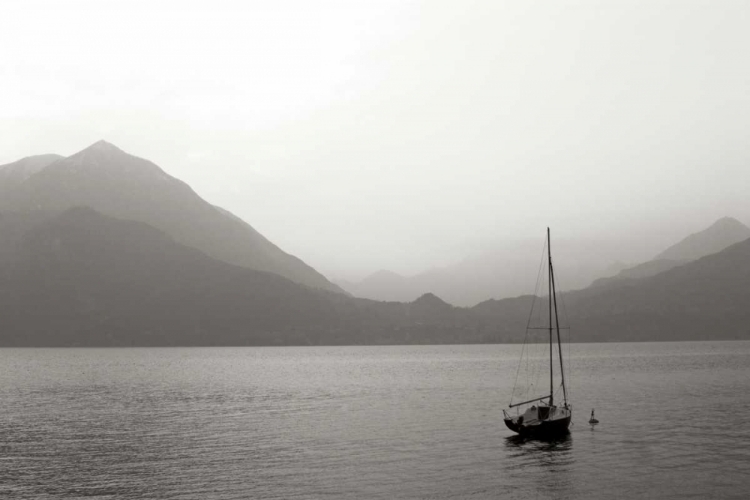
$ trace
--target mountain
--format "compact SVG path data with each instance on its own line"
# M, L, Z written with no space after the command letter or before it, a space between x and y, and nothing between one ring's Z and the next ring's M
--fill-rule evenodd
M411 302L379 302L308 287L271 273L258 271L226 263L179 243L162 231L139 221L114 219L87 208L73 208L52 216L12 214L0 219L0 230L16 228L15 243L0 261L0 346L23 346L316 345L478 343L521 342L534 297L528 295L510 299L485 301L472 308L454 307L432 294L426 294ZM634 280L630 286L605 289L592 288L560 294L560 308L573 328L572 339L579 341L750 339L750 238L721 251L651 277Z
M628 284L633 280L649 277L661 273L690 261L663 259L656 259L621 270L620 272L613 276L597 279L592 283L591 287L603 287L620 286Z
M370 275L358 282L346 281L342 280L335 283L356 297L367 298L374 300L380 300L406 302L412 301L424 294L424 287L416 286L413 280L388 270L380 270Z
M718 252L736 243L750 238L750 229L735 219L727 217L718 220L706 229L688 236L676 244L671 246L650 261L622 270L614 276L595 280L591 285L597 287L610 286L619 286L630 284L631 280L653 276L702 257Z
M24 235L17 251L0 269L0 322L4 345L200 345L271 344L279 342L306 343L298 332L310 333L319 328L335 331L336 323L348 315L335 311L343 295L311 289L274 274L236 266L209 257L197 250L177 243L163 232L140 222L114 219L100 214L89 208L73 208L40 223Z
M538 241L518 241L500 245L490 252L486 252L445 267L434 269L408 277L387 271L380 271L357 283L339 283L345 290L358 297L387 301L412 301L426 293L433 293L451 304L468 307L492 298L496 299L520 296L531 292L536 278L543 247ZM622 252L620 245L605 241L561 240L555 244L555 254L558 255L561 290L581 289L587 286L595 279L609 271L614 256Z
M631 267L621 270L615 277L626 279L638 279L653 276L688 262L690 260L676 260L664 259L662 258L653 260Z
M20 250L22 241L25 235L38 225L54 215L50 213L41 211L29 211L27 212L0 212L0 264L6 263Z
M430 295L410 304L377 302L352 298L343 294L307 287L272 273L258 271L226 263L177 242L162 231L139 221L115 219L85 207L75 207L49 217L27 217L14 213L0 219L0 231L13 227L15 243L0 262L0 346L113 346L371 344L442 343L452 340L473 341L492 340L472 323L466 311L460 311Z
M46 154L44 155L30 156L9 164L0 165L0 199L4 199L15 189L28 178L37 173L52 163L63 158L62 156L54 154Z
M655 260L690 261L718 252L731 245L750 238L750 228L733 218L725 217L718 220L706 229L688 236L676 244L668 248L654 258Z
M533 295L484 301L473 307L455 307L448 303L532 288L540 264L541 244L522 245L421 274L417 280L381 271L373 280L382 284L400 280L429 290L401 302L366 300L334 292L338 288L313 285L317 273L277 248L235 216L200 199L187 185L167 175L153 163L131 156L106 143L99 143L69 158L41 157L4 166L4 187L16 183L0 199L0 346L253 345L424 344L522 342ZM750 238L730 245L731 238L741 238L746 229L731 219L723 219L706 230L686 238L653 261L622 271L621 286L594 286L560 295L561 311L568 311L574 341L750 339ZM578 283L601 264L605 268L607 249L599 245L560 243L553 248L559 275L575 277ZM677 260L715 249L716 239L729 246L691 261Z
M621 340L647 340L661 336L684 339L727 339L750 338L750 309L746 308L750 300L750 239L730 246L723 250L642 280L636 285L617 288L604 292L593 290L585 290L571 296L568 306L589 329L588 334L592 339L606 337L608 328L620 320L626 327L619 327Z
M578 341L639 341L672 340L750 339L750 279L750 238L718 252L684 264L653 276L633 280L626 286L606 288L594 287L562 294L560 301L569 315L567 322L573 327L573 338ZM503 301L489 301L474 307L475 311L486 319L493 318L497 321L522 323L530 308L531 298L522 297Z
M0 198L0 211L28 211L33 210L58 213L75 206L88 206L104 214L118 218L140 221L162 230L177 241L223 261L253 269L271 272L307 286L341 292L339 288L301 260L284 252L239 218L203 200L188 185L166 173L152 162L131 155L104 141L100 141L68 158L58 158L42 168L26 169L30 174Z
M406 277L387 271L380 271L358 282L340 282L340 286L355 296L374 300L393 301L412 301L426 293L433 293L451 304L468 307L490 299L499 299L520 296L529 293L535 281L542 249L538 241L517 241L499 245L492 252L485 252L451 265ZM555 240L554 251L561 291L580 290L592 285L597 287L621 286L633 280L655 275L703 256L711 254L750 237L750 229L735 219L724 217L704 230L688 237L664 251L653 260L633 266L612 265L628 251L622 242L594 240Z

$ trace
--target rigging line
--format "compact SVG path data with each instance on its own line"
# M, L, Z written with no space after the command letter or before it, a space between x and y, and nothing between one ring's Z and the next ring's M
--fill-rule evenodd
M528 336L528 332L536 301L538 288L539 288L541 280L541 275L544 259L544 255L547 244L545 240L542 250L538 272L532 302L532 304L527 321L527 325L521 354L522 360L526 348ZM511 397L511 405L513 401L513 395L517 386L518 377L522 361L518 366ZM527 367L527 374L528 372L528 365Z
M536 396L542 386L541 382L542 376L546 374L546 353L547 343L545 339L541 339L531 335L528 337L534 341L527 345L527 352L526 363L527 367L526 380L531 383L526 391Z
M566 392L570 394L570 382L572 378L572 366L570 362L571 348L572 339L571 326L563 327L558 326L558 330L568 330L567 349L566 347L567 362L568 382L564 387ZM560 293L559 297L565 322L570 326L570 321L564 297L565 293ZM556 286L559 283L558 276L555 274L553 278ZM561 363L563 354L561 351L559 354ZM555 301L557 304L557 294L555 297ZM560 285L555 288L561 289ZM558 333L558 340L559 338L559 331Z
M569 329L568 332L568 337L567 341L568 341L566 353L567 355L567 364L568 368L569 380L567 389L570 397L572 401L571 385L572 377L572 366L570 362L571 338L571 334Z
M553 299L555 310L555 323L557 331L558 349L558 353L560 364L560 371L562 383L563 395L565 403L567 405L567 393L565 383L565 375L563 365L563 352L561 344L561 340L557 302L557 294L555 293L556 287L553 264L550 261L550 277L552 281Z
M527 335L525 335L524 338L524 342L522 346L521 361L518 365L517 367L517 371L513 388L511 395L510 405L511 404L513 403L513 397L515 393L517 385L518 377L522 363L524 355L526 348ZM527 370L528 372L528 367Z
M542 252L538 269L537 277L533 294L532 305L527 322L527 326L526 329L528 330L531 323L531 320L536 302L537 296L542 280L542 270L544 262L545 251L547 247L547 242L546 239L543 245Z
M568 373L569 377L569 382L567 388L570 394L570 383L572 380L572 365L570 361L571 351L572 338L572 334L570 326L567 327L568 333L567 358ZM570 320L567 309L564 296L566 295L563 293L560 294L560 300L562 307L563 314L566 322L570 325ZM571 394L571 400L572 398L572 392Z
M557 396L559 396L561 391L565 392L563 389L563 388L562 384L558 384L560 385L557 385L554 391L555 400L556 398L557 400Z
M532 394L536 395L543 366L540 362L532 362L532 359L537 359L540 354L540 345L542 345L534 335L531 335L531 328L529 328L531 323L540 321L542 312L542 308L537 308L535 304L540 303L539 299L544 281L544 276L543 272L548 241L544 241L537 276L536 284L534 290L534 298L527 325L526 334L526 381L531 382L526 389L526 400Z

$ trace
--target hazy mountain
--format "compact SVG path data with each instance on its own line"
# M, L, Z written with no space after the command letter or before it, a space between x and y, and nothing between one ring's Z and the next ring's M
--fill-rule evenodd
M602 277L609 277L614 276L623 271L632 267L633 267L633 264L621 262L617 261L619 262L614 262L608 265L602 272Z
M214 259L195 249L178 243L161 231L140 222L114 219L87 208L74 208L48 219L20 222L6 218L6 227L27 226L14 249L0 263L0 345L263 345L521 342L533 296L487 301L472 308L453 307L431 293L408 303L370 301L306 287L274 274L252 270ZM575 341L664 340L750 338L750 239L719 252L657 275L633 281L630 286L602 290L593 288L560 295L561 311L568 313Z
M359 282L340 282L341 287L356 296L376 300L397 301L411 301L426 293L433 293L450 303L461 306L471 306L492 298L496 299L520 296L532 292L542 251L540 241L526 241L506 244L484 253L449 266L406 277L387 271L380 271ZM611 241L553 239L554 252L561 290L579 290L590 286L618 286L630 280L654 275L703 256L717 252L732 244L750 237L750 229L738 221L728 217L719 220L705 230L689 236L658 255L654 260L633 266L613 263L624 256L623 244Z
M73 208L42 220L11 214L0 219L0 239L5 240L10 227L15 244L0 262L0 345L33 346L114 345L277 345L439 342L458 339L469 326L468 311L458 310L430 295L410 304L372 302L302 285L277 275L228 264L174 241L165 233L142 222L112 218L87 208ZM480 332L473 324L465 341L477 341Z
M620 286L628 283L632 280L653 276L662 272L666 271L690 261L682 261L666 259L656 259L621 270L620 272L613 276L597 279L592 283L591 287L614 286Z
M604 338L608 337L607 328L620 321L627 325L625 331L619 326L623 340L646 340L653 337L670 336L692 339L719 338L749 338L750 302L750 239L733 245L721 251L640 281L637 285L622 287L604 293L589 289L571 297L569 307L589 330L590 338Z
M655 261L661 259L676 261L689 261L718 252L733 244L750 238L750 228L730 216L718 220L705 230L690 235L678 243L670 247L655 257Z
M750 301L750 238L716 253L650 277L632 280L625 286L606 288L593 287L563 294L560 301L569 315L568 323L573 327L573 339L580 341L623 341L729 339L750 339L750 310L747 306ZM524 324L531 304L530 296L500 301L489 301L479 305L473 309L486 318L494 317L498 322Z
M104 141L99 142L69 157L56 160L42 168L37 168L41 161L34 161L35 168L27 168L28 176L0 199L0 210L59 212L75 206L89 206L102 213L119 218L141 221L164 231L177 241L200 250L220 260L254 269L272 272L309 286L337 291L341 290L299 259L284 252L243 221L226 211L204 201L185 183L167 174L154 163L131 155Z
M617 274L617 277L629 279L637 279L652 276L668 270L688 262L688 260L655 259L629 268L624 269Z
M0 275L0 327L5 345L167 345L270 344L281 341L305 344L295 331L313 332L318 328L335 331L337 321L348 316L335 310L342 295L308 288L271 273L257 271L229 264L209 257L199 251L177 243L161 231L140 222L112 219L87 208L74 208L36 225L26 234L13 258L3 266Z
M411 301L426 293L433 293L451 304L462 306L472 306L486 300L520 296L532 293L542 255L542 238L538 240L510 243L452 265L428 271L407 278L388 271L380 271L357 283L338 283L346 290L358 297L389 301L394 300ZM561 240L554 242L561 290L581 289L587 286L595 279L610 272L613 262L619 254L620 247L612 242Z
M47 212L37 211L29 211L27 212L0 212L0 264L6 262L19 251L24 236L39 224L48 219L53 215Z
M190 188L149 162L131 156L103 142L68 158L49 157L7 170L5 178L17 183L0 202L0 345L266 345L520 342L534 296L485 301L472 308L454 307L445 298L466 302L484 294L510 293L531 288L538 273L542 251L540 244L521 245L408 279L383 271L370 280L380 285L400 281L438 292L422 293L402 302L359 299L298 283L277 274L228 263L228 256L250 255L255 265L282 266L287 275L302 269L309 280L319 275L272 245L235 216L203 201ZM621 286L588 288L560 295L562 310L569 313L575 340L596 341L750 338L750 238L688 263L662 258L622 271ZM559 275L583 280L588 273L607 268L606 247L561 241L554 249ZM663 254L683 257L715 249L717 239L725 243L741 236L748 229L729 219L722 219L705 231L690 236ZM107 215L77 204L103 208Z
M414 280L400 275L391 271L381 270L368 276L359 282L345 281L346 280L335 281L335 283L348 292L357 297L379 300L407 302L413 301L421 295L425 293L424 288L417 285Z
M692 234L659 254L655 259L623 270L614 276L596 280L591 284L596 287L609 286L618 286L629 284L630 280L653 276L702 257L718 252L734 244L750 237L750 229L735 219L727 217L718 220L706 229L697 233Z
M11 192L27 179L55 161L63 158L62 156L54 154L46 154L44 155L30 156L9 164L0 165L0 199L4 199Z

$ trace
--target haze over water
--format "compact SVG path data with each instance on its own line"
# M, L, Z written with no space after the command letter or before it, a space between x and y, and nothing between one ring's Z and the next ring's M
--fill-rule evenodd
M750 432L750 364L750 341L677 343L572 345L568 373L575 420L570 438L553 444L518 440L502 424L502 410L508 404L520 351L517 345L272 348L82 349L5 349L0 352L0 460L0 497L27 499L64 498L193 499L294 498L745 498L750 476L747 472ZM594 431L585 423L593 406L601 423Z

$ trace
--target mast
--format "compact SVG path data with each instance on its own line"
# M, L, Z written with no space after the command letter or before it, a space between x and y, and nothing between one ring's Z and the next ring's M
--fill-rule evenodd
M555 321L557 336L558 351L560 363L560 367L564 401L567 405L567 394L565 382L561 344L559 321L556 297L555 283L554 276L554 272L551 260L550 261L550 273L555 315Z
M548 291L549 313L549 336L550 358L550 390L549 405L552 406L553 402L554 387L553 380L553 342L552 311L553 279L552 272L551 249L550 230L548 226L547 231L547 236L548 240L547 244L548 250Z

